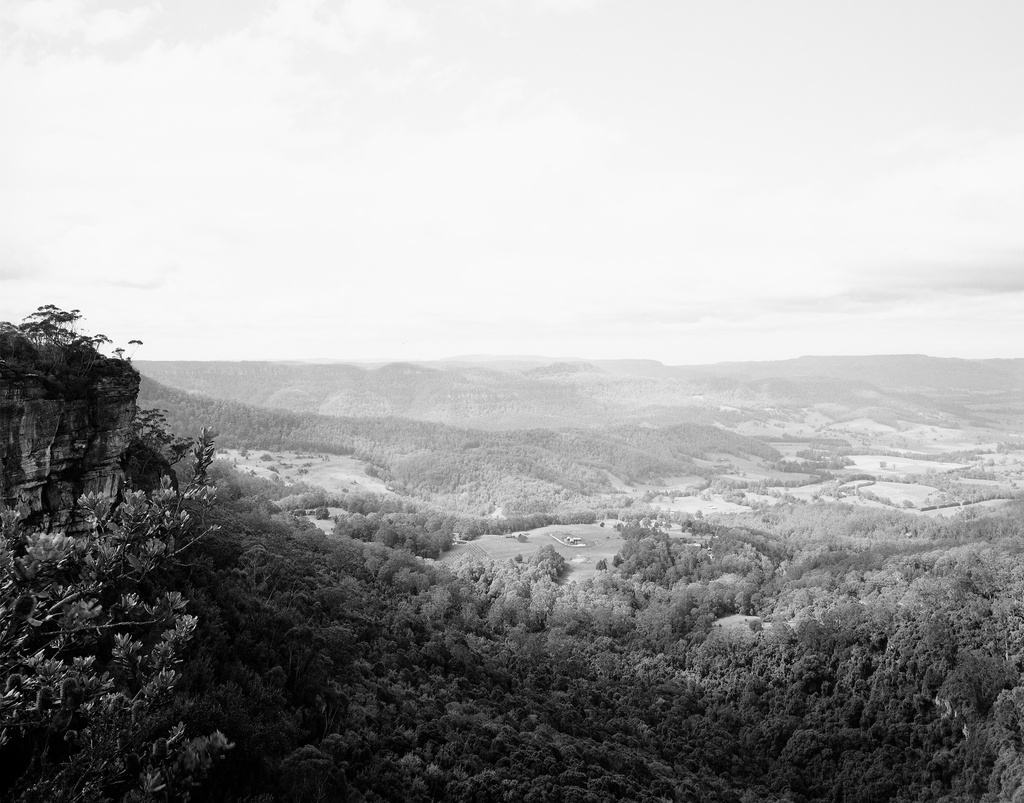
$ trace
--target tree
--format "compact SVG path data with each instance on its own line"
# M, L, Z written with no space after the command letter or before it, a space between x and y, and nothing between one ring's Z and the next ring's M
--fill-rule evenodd
M188 439L176 436L168 430L165 410L137 408L131 431L131 440L122 462L128 476L142 490L155 489L171 467L181 461L191 448L193 443Z
M36 312L31 314L24 319L21 329L37 346L53 345L60 347L70 346L78 337L77 332L77 326L82 317L79 310L64 311L53 305L45 305L38 308Z
M552 580L557 580L560 575L563 574L566 568L566 562L563 556L555 550L552 545L548 544L543 546L531 557L530 562L533 565L548 573Z
M186 599L161 583L167 571L191 545L214 530L204 522L215 496L205 477L214 455L212 433L204 429L194 447L193 477L181 493L173 490L169 479L149 496L136 490L116 506L110 498L90 493L79 498L91 529L82 536L26 530L17 511L5 510L0 515L0 674L7 679L0 701L0 762L6 769L0 792L22 801L90 801L116 797L136 800L187 799L191 785L230 745L221 732L188 740L183 725L171 726L161 719L179 675L177 668L198 620L186 613Z

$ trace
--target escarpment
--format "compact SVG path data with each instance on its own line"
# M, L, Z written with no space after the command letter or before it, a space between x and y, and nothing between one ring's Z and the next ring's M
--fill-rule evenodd
M125 476L121 459L131 440L140 375L125 360L101 359L94 369L80 374L74 383L56 382L47 375L0 364L0 495L4 506L23 509L27 523L47 529L75 530L83 526L74 515L75 503L82 493L99 492L116 496L124 486Z

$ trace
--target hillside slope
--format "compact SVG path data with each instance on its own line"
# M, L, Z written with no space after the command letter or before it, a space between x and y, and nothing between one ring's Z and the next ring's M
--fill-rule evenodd
M366 461L376 475L403 491L462 510L501 507L507 512L545 512L579 500L583 496L614 492L608 473L625 482L650 482L669 475L691 474L712 477L714 473L694 461L716 454L732 454L772 461L780 459L778 451L762 442L710 426L688 423L662 428L622 425L601 430L541 429L496 432L393 417L343 417L267 409L171 388L144 377L140 391L140 406L166 409L171 427L185 433L203 424L217 429L220 445L346 453Z

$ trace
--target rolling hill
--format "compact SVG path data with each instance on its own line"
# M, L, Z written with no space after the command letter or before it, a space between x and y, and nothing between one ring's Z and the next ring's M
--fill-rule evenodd
M393 416L493 430L602 426L629 423L663 426L689 422L730 426L743 419L764 419L766 410L782 410L789 416L826 404L830 418L841 420L871 415L917 422L977 423L1018 413L1024 396L1024 360L956 360L911 355L867 357L809 357L770 363L728 363L706 366L666 366L651 360L584 361L466 358L428 363L395 363L373 365L260 362L136 362L141 373L168 386L273 409L337 416Z

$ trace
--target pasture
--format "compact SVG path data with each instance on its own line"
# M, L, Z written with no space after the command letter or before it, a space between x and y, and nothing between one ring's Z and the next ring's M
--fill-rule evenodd
M344 516L348 514L343 508L335 507L327 507L330 518L326 519L316 519L314 515L306 515L304 518L313 524L324 533L329 535L333 532L335 516Z
M962 464L956 463L932 461L927 459L908 457L896 457L885 455L869 454L850 456L853 464L844 470L850 473L869 473L879 478L900 476L913 474L917 475L932 472L943 472L963 468Z
M513 559L520 554L526 561L543 546L551 545L567 562L566 582L589 580L598 573L596 564L604 558L610 567L612 559L624 543L624 539L614 528L615 521L608 520L604 528L598 524L552 525L525 532L526 540L521 542L515 534L511 536L488 534L466 543L458 544L442 556L441 562L450 563L464 555L477 556L498 561ZM580 545L570 545L566 543L568 537L580 538L584 542Z
M880 481L872 485L864 488L864 490L872 493L882 499L886 499L897 506L901 507L908 501L916 507L932 505L937 503L940 492L935 488L924 485Z
M686 513L692 515L699 512L703 515L710 515L726 513L734 513L749 512L748 507L725 501L720 494L712 494L710 499L705 500L698 497L677 497L663 501L655 500L651 502L665 510Z
M303 482L321 487L332 493L356 491L384 494L391 493L382 481L365 473L365 463L348 456L298 453L285 451L251 450L244 457L238 449L219 450L218 457L225 459L238 469L271 479L276 475L290 482ZM269 455L271 459L264 460L263 455Z

